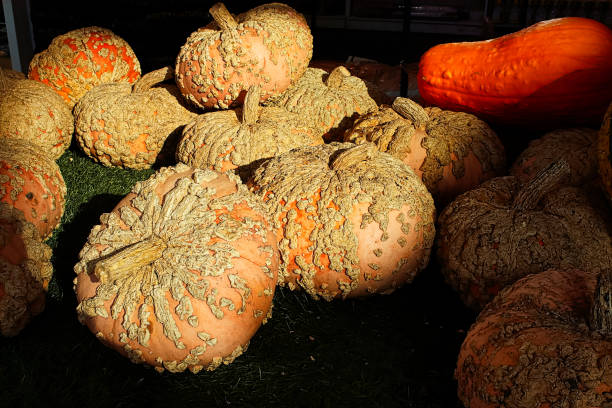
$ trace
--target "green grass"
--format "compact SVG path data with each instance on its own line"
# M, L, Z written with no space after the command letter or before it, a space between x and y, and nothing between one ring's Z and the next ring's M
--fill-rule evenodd
M434 261L413 283L387 296L377 296L365 299L327 302L313 300L303 293L280 289L275 294L273 316L254 336L248 350L233 363L210 372L170 374L157 372L142 365L136 365L100 343L90 331L78 322L75 309L76 301L72 287L74 265L92 227L98 223L100 214L111 210L136 182L147 178L153 171L133 171L105 167L84 156L75 145L58 160L68 189L66 207L62 224L47 242L53 249L54 277L50 286L46 309L15 338L0 338L0 406L123 407L209 406L358 407L459 407L453 375L458 349L475 315L461 304L454 292L444 284Z

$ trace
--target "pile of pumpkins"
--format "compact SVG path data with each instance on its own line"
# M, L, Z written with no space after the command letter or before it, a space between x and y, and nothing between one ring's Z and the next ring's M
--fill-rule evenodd
M9 70L0 71L0 264L0 334L13 337L44 307L45 290L52 274L49 247L44 243L62 219L66 188L56 161L75 139L82 152L101 165L135 169L156 168L152 177L137 184L91 231L74 268L78 318L100 341L137 363L172 372L211 370L243 354L256 330L270 318L276 286L305 291L314 299L332 300L387 294L412 281L435 257L445 278L467 306L480 312L459 353L456 373L459 397L466 407L520 406L529 407L558 406L565 399L581 407L604 406L612 400L612 175L610 164L612 99L612 29L587 18L562 18L538 23L526 29L486 42L441 44L422 55L418 75L421 104L402 96L390 101L376 87L339 66L330 71L310 67L314 41L304 16L283 3L265 4L234 16L219 2L209 10L214 21L190 34L178 53L175 65L142 74L139 61L127 42L106 28L86 27L58 36L31 61L27 77ZM522 128L543 130L511 164L493 125L514 125L518 139ZM567 39L584 41L583 49Z

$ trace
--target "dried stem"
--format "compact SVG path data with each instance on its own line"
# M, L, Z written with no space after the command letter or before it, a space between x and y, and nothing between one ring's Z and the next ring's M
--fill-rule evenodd
M373 157L377 150L376 146L372 143L365 143L354 147L350 148L343 151L331 160L330 167L333 170L342 170L361 162L371 159Z
M234 29L239 25L234 18L228 10L223 3L215 3L209 10L209 12L222 31L225 31Z
M424 127L430 119L428 114L422 106L408 98L397 97L392 104L392 109L403 117L412 121L415 127L418 128Z
M530 210L535 208L542 197L551 191L570 175L570 166L564 158L552 163L543 169L517 193L512 204L513 209L519 211Z
M163 82L174 78L174 70L171 66L168 66L152 71L144 75L133 85L132 92L143 92L149 89L158 84Z
M335 88L339 88L341 85L344 78L352 76L350 72L346 67L342 66L338 66L334 68L328 76L325 82L328 87Z
M103 283L116 281L130 274L130 273L150 264L161 257L167 246L164 240L156 236L152 236L144 240L124 248L109 257L97 261L94 267L94 275Z
M591 311L590 322L592 329L599 332L608 338L612 339L612 269L607 269L600 272L598 278L593 300Z
M261 87L258 85L251 85L247 91L243 105L242 116L242 124L252 124L256 123L259 118L259 107L261 91Z

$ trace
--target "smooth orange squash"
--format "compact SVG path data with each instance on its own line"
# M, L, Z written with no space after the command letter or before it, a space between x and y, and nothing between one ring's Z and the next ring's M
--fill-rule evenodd
M436 45L423 54L419 62L418 81L419 92L424 103L438 106L445 109L472 113L489 122L510 125L529 125L541 128L557 128L561 126L599 125L612 96L612 30L605 25L594 20L580 17L565 17L540 22L517 32L486 41L451 43Z

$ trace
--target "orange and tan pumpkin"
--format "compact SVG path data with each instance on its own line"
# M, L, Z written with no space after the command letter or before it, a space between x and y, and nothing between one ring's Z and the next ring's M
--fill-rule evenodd
M66 193L67 193L66 185L59 167L52 157L48 155L37 146L22 139L13 139L8 143L0 143L0 200L16 208L22 212L26 220L32 223L38 230L42 239L48 238L59 224L64 211Z
M442 275L467 306L476 310L482 309L502 288L531 273L537 273L550 268L578 268L595 271L612 267L612 217L604 210L605 203L578 187L566 186L570 168L566 161L559 161L551 164L525 185L521 184L516 177L508 176L494 178L459 196L443 209L438 218L438 236L436 244L436 254Z
M247 180L254 167L266 159L300 146L324 144L323 138L299 115L276 107L263 107L259 105L260 86L252 86L248 92L243 107L234 109L203 113L185 127L177 147L176 156L178 161L197 168L209 168L222 172L235 169Z
M611 103L603 119L597 138L597 151L598 173L600 177L604 191L609 199L610 204L612 205L612 103Z
M229 364L245 350L251 338L270 315L278 268L278 254L275 236L261 201L247 190L237 177L208 170L194 169L181 163L171 167L163 167L145 181L137 183L131 192L120 201L112 212L103 214L98 225L93 228L75 266L75 287L78 317L102 342L136 363L144 363L160 371L180 372L188 369L195 373L202 369L213 370L221 364Z
M480 408L509 407L534 408L572 407L579 408L604 408L610 405L612 390L612 269L605 271L598 275L588 271L569 269L551 269L538 274L533 274L523 278L501 292L480 314L469 330L459 352L455 374L458 386L458 396L465 407Z
M281 262L279 273L279 284L294 289L301 288L315 299L333 300L337 298L358 297L381 293L389 293L412 280L428 263L435 232L434 222L435 210L432 197L416 174L405 164L390 155L378 151L373 145L331 142L327 144L297 148L269 159L260 165L249 183L252 190L266 202L277 232Z
M266 101L266 105L281 107L292 112L297 113L312 122L312 126L320 132L326 142L335 141L341 141L343 132L351 126L356 118L363 114L376 110L378 106L374 99L370 96L366 83L361 79L353 75L343 66L338 66L328 74L325 70L317 68L308 68L302 77L290 88L282 94Z
M408 98L397 97L391 106L382 106L376 111L363 115L356 120L352 128L344 133L344 140L358 144L372 142L382 151L387 152L410 166L423 181L436 200L436 204L442 206L461 193L475 187L486 180L504 174L506 170L506 156L504 147L497 135L487 124L473 115L461 112L447 111L431 107L424 108Z
M282 3L272 3L261 5L235 17L231 15L223 3L218 3L209 8L215 22L192 33L181 48L176 60L176 81L182 93L197 106L204 108L226 108L242 103L246 91L254 84L262 87L261 101L282 92L297 81L305 71L312 56L313 40L309 27L304 17L292 8Z
M26 79L18 79L18 76L12 75L4 69L0 69L0 139L8 138L2 143L11 143L9 139L16 138L24 139L39 146L42 151L48 153L55 159L59 158L71 144L74 127L74 119L70 108L59 95L47 86L37 81Z
M50 247L43 243L35 226L24 218L21 212L8 204L0 201L0 336L14 336L20 333L33 317L41 313L45 309L47 287L52 276L53 270L50 260L52 252Z
M596 158L597 130L589 128L570 128L568 129L559 129L548 132L537 138L530 141L528 145L517 157L510 168L509 174L516 177L522 184L526 183L542 170L555 161L562 159L570 165L570 177L567 181L568 184L578 186L593 180L597 177L597 162Z
M597 20L579 17L564 17L539 22L522 30L489 40L439 44L429 49L420 58L418 76L418 87L422 101L445 109L472 113L492 124L498 124L550 130L563 127L598 126L612 97L612 29Z
M190 108L175 84L167 84L163 82L174 78L173 69L166 67L145 74L133 85L128 82L101 84L90 90L82 97L74 108L75 126L75 137L84 152L95 161L104 165L134 169L146 169L157 163L164 164L173 164L176 144L184 126L196 117L197 113Z
M139 61L129 44L122 38L110 30L102 27L91 26L70 31L54 38L46 49L34 55L29 65L28 78L41 82L49 86L65 99L71 109L84 94L95 86L103 83L116 82L123 82L134 83L140 76L141 70Z

